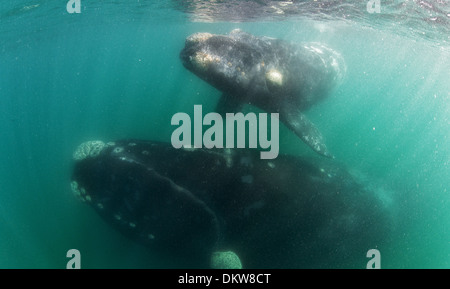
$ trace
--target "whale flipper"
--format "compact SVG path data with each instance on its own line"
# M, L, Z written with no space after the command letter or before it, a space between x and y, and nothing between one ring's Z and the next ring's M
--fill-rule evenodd
M328 150L324 143L323 136L314 124L299 110L294 107L290 106L284 106L281 110L280 116L280 120L291 130L309 146L315 151L320 154L327 157L334 158L332 154Z

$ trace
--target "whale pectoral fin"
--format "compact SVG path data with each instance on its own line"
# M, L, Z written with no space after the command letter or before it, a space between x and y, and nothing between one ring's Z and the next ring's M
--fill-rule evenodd
M301 139L309 146L315 151L320 154L327 157L334 158L332 154L328 150L323 140L323 136L317 128L312 122L308 120L306 116L297 109L291 107L285 106L280 112L280 120Z
M216 112L225 117L226 113L233 113L240 112L243 106L243 103L238 101L235 96L225 93L223 93L216 107Z

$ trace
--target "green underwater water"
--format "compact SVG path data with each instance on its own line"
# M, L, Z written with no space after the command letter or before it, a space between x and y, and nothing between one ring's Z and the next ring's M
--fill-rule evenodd
M49 1L15 1L18 3L0 6L0 157L0 268L66 268L66 252L73 247L81 252L82 268L164 268L173 266L173 262L130 241L104 223L91 208L77 201L70 190L73 151L81 142L97 139L108 141L123 138L140 138L169 142L173 128L170 124L171 116L178 112L193 112L193 104L202 104L204 113L214 110L220 93L185 69L178 58L186 36L199 31L224 34L237 27L256 35L265 35L297 42L306 41L323 42L341 53L347 63L347 74L343 83L330 97L306 112L325 137L327 146L350 171L385 198L395 215L396 230L389 245L381 249L381 268L450 268L450 51L447 30L442 31L442 41L393 32L378 25L372 27L353 21L311 19L306 17L245 22L194 22L182 11L168 7L143 6L141 10L129 10L126 4L112 1L90 5L82 0L82 14L67 14L64 3L59 6ZM280 153L316 157L310 149L285 128L280 126ZM362 255L362 265L368 260Z

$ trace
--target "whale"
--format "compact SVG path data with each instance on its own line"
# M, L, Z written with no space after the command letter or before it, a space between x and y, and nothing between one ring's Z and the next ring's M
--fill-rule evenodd
M272 160L260 159L257 151L249 149L221 149L187 148L175 149L169 143L132 139L126 139L113 142L94 141L84 142L75 150L71 186L74 195L95 210L104 221L131 240L176 261L176 268L212 268L211 259L217 259L218 252L234 257L245 268L364 268L367 250L376 248L382 251L388 244L393 222L390 209L370 186L366 186L350 173L344 166L329 158L317 158L311 159L283 154ZM234 264L224 268L237 268Z
M222 92L216 110L222 114L241 111L244 104L250 104L268 112L279 113L280 120L304 142L316 152L327 157L333 156L325 145L324 139L318 128L309 120L303 112L327 97L343 80L346 70L346 65L341 55L332 49L320 43L311 43L295 44L283 40L266 37L258 37L235 28L227 35L219 35L201 32L190 35L186 39L184 48L180 51L180 58L185 68L217 89Z

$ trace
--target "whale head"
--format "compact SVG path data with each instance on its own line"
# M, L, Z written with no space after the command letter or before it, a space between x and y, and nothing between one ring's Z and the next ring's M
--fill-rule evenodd
M102 218L129 238L149 247L168 252L188 258L194 257L207 256L215 245L218 232L217 221L215 215L208 206L183 186L176 183L161 170L154 166L157 161L157 157L165 156L167 152L166 147L156 142L139 142L132 140L123 140L115 142L105 143L101 141L89 141L81 144L74 153L74 168L70 186L75 196L85 203L93 207Z
M259 66L261 61L261 56L257 49L244 41L240 41L232 32L230 35L216 35L208 33L196 33L186 38L185 45L180 54L181 61L185 67L199 77L223 92L236 93L247 90L255 75L253 70Z

